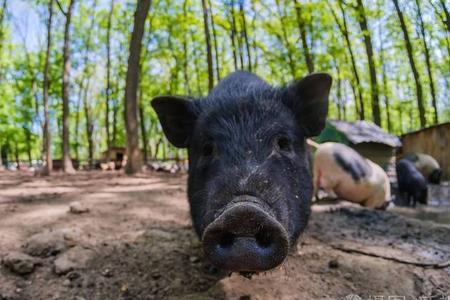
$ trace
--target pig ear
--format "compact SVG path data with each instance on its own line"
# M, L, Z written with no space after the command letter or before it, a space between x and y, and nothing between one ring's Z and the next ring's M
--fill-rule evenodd
M326 73L313 73L295 82L287 87L287 98L288 106L293 110L297 120L303 129L306 137L318 135L324 127L328 111L328 99L330 90L332 83L332 79L330 75Z
M184 148L188 147L189 141L194 125L196 118L193 108L192 102L186 98L175 96L158 96L153 99L151 103L158 116L165 135L170 142L175 146L180 148Z

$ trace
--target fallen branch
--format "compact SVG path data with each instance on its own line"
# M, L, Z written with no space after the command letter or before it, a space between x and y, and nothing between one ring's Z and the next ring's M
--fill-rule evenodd
M450 267L450 260L439 262L423 262L415 261L404 259L394 256L390 256L378 254L370 251L346 246L339 244L332 244L325 242L321 240L316 237L316 239L325 244L336 250L338 250L347 253L354 253L383 259L393 261L399 263L408 265L412 265L420 267L438 269L442 269Z

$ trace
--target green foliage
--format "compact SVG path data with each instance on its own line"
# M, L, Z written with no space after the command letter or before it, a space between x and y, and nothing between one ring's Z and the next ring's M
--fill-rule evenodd
M147 20L141 57L141 71L138 95L144 117L144 130L148 137L149 156L159 158L185 156L184 151L179 151L170 146L164 138L156 116L150 105L151 98L159 94L189 94L195 98L207 94L208 82L205 37L201 1L187 0L154 0ZM300 25L294 1L256 0L211 1L212 18L208 22L214 22L214 39L218 51L213 50L215 76L214 83L234 70L234 52L239 66L241 56L244 68L252 67L252 71L274 84L285 84L308 73L304 48L300 35ZM351 44L361 80L360 86L367 117L371 115L371 96L369 72L363 38L363 34L370 34L373 42L375 63L378 77L382 122L383 128L388 129L387 112L388 107L391 123L391 132L398 134L420 127L413 79L398 18L391 0L364 1L369 32L361 32L355 1L342 1ZM10 160L15 160L16 154L23 160L42 158L43 102L42 98L45 45L45 37L32 47L16 32L33 31L15 19L19 17L7 10L0 28L0 146ZM110 1L89 0L76 2L72 28L72 70L70 104L71 112L71 155L86 161L88 140L86 110L92 119L95 156L98 160L107 147L105 123L106 113L107 32ZM330 118L358 119L355 79L348 48L333 14L341 25L344 20L339 7L340 0L298 0L300 13L306 32L306 42L313 60L315 71L324 71L333 74L334 82L330 106ZM124 94L130 36L132 28L135 1L114 0L111 35L111 84L109 126L114 146L125 146ZM441 122L450 120L450 35L445 26L445 15L439 1L420 1L428 45L431 50L431 63L438 103L438 114ZM55 3L55 14L50 72L50 123L54 157L58 159L61 155L62 106L61 95L62 52L64 16ZM429 124L433 117L430 90L415 1L399 1L403 9L424 91L426 114ZM41 17L38 24L27 24L45 30L47 0L28 1L29 9ZM244 18L241 14L239 5L243 1ZM11 8L13 3L23 0L12 0L7 3ZM67 7L68 1L61 1L62 8ZM244 38L244 30L248 36L248 46ZM233 50L232 37L236 45Z

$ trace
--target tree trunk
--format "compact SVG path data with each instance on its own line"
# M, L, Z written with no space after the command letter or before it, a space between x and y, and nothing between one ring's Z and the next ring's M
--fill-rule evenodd
M70 51L70 31L73 8L76 0L70 0L68 8L66 12L63 11L66 19L64 31L63 58L63 73L62 90L63 112L63 122L62 145L62 151L63 155L62 160L62 167L64 172L69 173L74 173L74 170L70 156L70 85L70 74L71 70Z
M113 113L112 120L113 121L112 128L112 133L111 142L113 148L116 144L117 140L117 129L118 125L117 125L119 109L119 100L117 99L116 98L113 102L113 108L112 115Z
M237 24L235 8L234 0L232 0L231 3L231 12L233 31L234 31L237 43L237 51L239 59L240 65L240 69L243 70L244 68L243 50L242 45L242 38L240 33L239 35L238 32L241 33L241 30L237 28ZM238 0L241 1L243 0Z
M179 59L175 50L174 49L172 41L173 33L172 29L173 29L172 23L171 25L170 23L167 38L168 36L168 49L170 49L170 52L175 62L175 67L169 66L170 71L169 88L169 94L175 94L177 93L178 85L178 75ZM144 60L146 56L148 51L144 51Z
M196 91L197 95L201 95L202 92L200 78L200 73L199 58L197 54L198 52L195 46L193 48L194 70L195 68L196 78ZM194 41L195 41L194 36L192 31L191 33L191 40Z
M17 141L14 140L14 155L15 161L17 165L17 170L20 170L21 168L20 164L19 151L18 145Z
M3 2L0 8L0 56L1 56L3 49L5 34L4 25L4 21L6 12L7 4L7 0L3 0ZM0 81L2 81L3 70L2 69L0 65ZM1 64L1 60L0 62Z
M375 124L381 126L381 120L379 102L379 91L377 79L376 68L374 58L372 42L364 7L362 0L357 0L358 22L360 26L361 31L363 34L366 53L368 61L369 68L371 91L372 103L372 118Z
M25 130L26 141L27 149L27 153L29 165L31 168L32 162L32 156L31 135L31 131L28 129ZM30 128L32 128L32 124L30 124Z
M106 158L106 162L109 162L111 159L111 148L112 148L110 132L110 118L109 120L110 111L111 91L112 93L111 84L111 38L112 18L114 10L114 6L115 0L111 0L109 14L108 12L107 31L107 46L106 44L107 52L107 61L106 70L107 74L106 83L106 102L105 119L106 137L107 153Z
M380 60L382 67L382 77L383 91L385 106L386 116L387 126L388 132L392 132L392 126L390 112L389 91L387 78L386 65L384 62L384 53L383 42L381 42L382 45L380 51ZM381 32L381 28L380 31L380 36L382 35Z
M242 1L239 1L239 5L240 15L242 20L243 32L245 44L246 45L247 59L248 70L251 72L252 70L252 60L251 56L250 45L248 37L248 33L246 19L244 7L244 0L240 0Z
M361 120L365 120L365 107L363 99L363 94L361 82L357 66L355 57L350 39L346 18L346 13L341 1L342 0L338 1L338 2L342 16L343 21L341 25L338 18L333 9L331 9L332 14L339 29L346 43L347 48L350 58L351 65L355 81L354 87L357 92L357 99L355 96L355 106L358 110L358 118Z
M419 0L415 0L417 8L420 30L420 34L422 39L424 50L425 59L429 81L430 90L432 98L432 104L434 111L434 124L438 124L438 115L437 102L435 88L432 68L431 61L431 56L426 38L426 32Z
M206 44L207 57L208 71L208 90L212 90L214 83L213 64L212 60L211 39L209 30L208 17L208 9L206 5L206 0L202 0L203 17L204 25L204 29Z
M280 19L282 35L280 38L281 38L281 42L284 44L287 49L288 53L287 54L288 58L288 62L290 69L292 79L295 79L296 75L296 65L293 57L292 48L289 42L285 24L285 15L284 15L281 7L280 0L275 0L277 6L278 12Z
M215 56L215 65L217 81L220 81L221 77L220 75L219 56L218 46L217 39L217 34L215 26L214 17L212 10L211 0L208 0L209 12L210 17L211 25L213 36L213 40Z
M446 4L445 0L440 0L441 5L445 15L445 23L444 21L447 30L450 35L450 12L446 5Z
M379 59L381 67L382 75L382 86L384 102L385 106L386 120L386 125L388 132L392 132L392 127L390 111L390 100L391 94L389 89L387 73L384 53L385 49L385 43L383 39L385 35L382 23L380 23L378 28L380 48L379 55Z
M146 127L145 122L144 111L142 101L142 89L140 89L139 104L139 115L141 131L142 138L143 152L143 160L146 165L148 161L148 141Z
M80 110L83 93L84 81L82 78L80 81L79 87L79 91L77 99L76 106L75 131L75 157L76 161L79 161L80 157L79 156L79 148L80 144L79 139L79 135L80 115Z
M185 93L190 96L191 92L189 81L188 62L188 32L185 32L183 39L183 67L184 81L184 85ZM186 25L188 19L187 12L187 1L189 0L185 0L183 4L183 20Z
M43 146L45 162L44 161L43 175L50 175L52 168L52 160L51 137L49 121L49 102L48 104L50 82L48 77L49 77L50 54L51 50L52 40L52 32L53 10L53 6L54 0L49 0L48 9L49 16L47 24L47 42L45 60L44 68L43 91L44 118L43 141Z
M88 95L89 87L90 83L90 79L88 77L87 82L85 90L84 88L83 103L85 115L86 128L86 132L88 144L88 163L89 169L93 169L94 167L94 157L93 159L94 153L93 131L94 127L92 117L92 111L87 99Z
M237 51L235 39L236 33L236 27L235 20L233 15L234 9L231 8L234 6L234 0L231 0L229 5L230 5L229 15L229 19L228 21L231 25L231 29L229 30L230 34L230 37L232 45L233 60L234 64L234 69L236 70L238 69L237 56Z
M339 67L338 62L334 61L335 65L337 74L337 90L336 94L337 98L338 119L338 120L342 120L343 101L342 98L342 84L340 68Z
M3 0L2 4L0 8L0 54L2 53L3 49L3 44L5 37L5 31L3 26L3 22L5 18L6 10L7 0Z
M314 71L314 66L307 41L305 23L301 13L301 7L297 0L294 0L298 25L304 54L307 67L309 73L313 73Z
M139 82L140 68L140 60L142 44L142 40L144 32L146 18L148 14L152 0L140 0L138 2L134 16L134 22L133 31L131 37L127 72L126 77L126 84L124 100L127 150L127 162L125 170L126 174L133 174L140 171L142 163L139 147L138 113L138 103L137 95Z
M84 75L83 77L87 80L86 87L84 91L83 102L85 114L86 124L86 131L88 143L88 161L89 169L94 169L94 152L95 152L93 139L94 121L93 123L92 110L90 104L88 100L88 96L90 84L90 79L92 75L89 68L89 56L91 48L91 34L94 30L95 21L95 12L97 4L97 0L94 0L93 7L93 17L92 17L85 43L86 43L85 53L84 58L84 69L83 71Z
M397 0L393 0L394 5L398 16L403 34L408 57L413 74L415 82L416 89L417 101L419 112L420 125L422 128L426 126L426 122L425 111L423 103L423 95L421 81L419 73L417 69L415 61L412 47L403 14L400 8Z
M257 14L255 13L253 17L251 24L251 27L253 32L252 47L254 55L254 61L252 65L252 71L256 72L258 67L258 60L257 45L255 36L256 28L256 18ZM255 12L256 10L255 4L255 0L251 0L251 10Z
M163 140L163 139L162 135L158 140L155 146L154 157L155 161L156 159L157 161L158 157L160 146Z

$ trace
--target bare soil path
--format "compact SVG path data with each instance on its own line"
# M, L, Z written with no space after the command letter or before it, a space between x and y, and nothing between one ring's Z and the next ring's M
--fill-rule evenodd
M185 175L171 175L159 173L147 173L132 177L128 177L118 172L80 172L74 175L55 174L47 178L20 172L0 172L0 257L3 262L0 267L0 300L97 299L248 299L345 299L367 299L371 296L403 296L407 299L418 299L423 296L446 300L450 293L450 267L432 268L424 265L448 261L450 257L450 226L401 216L397 213L373 211L352 206L332 205L314 206L311 221L297 248L279 269L248 279L236 274L229 275L213 268L203 259L200 245L191 227L188 206L186 198ZM15 259L17 252L33 254L26 258Z

